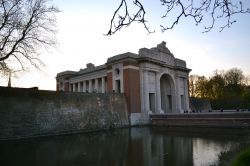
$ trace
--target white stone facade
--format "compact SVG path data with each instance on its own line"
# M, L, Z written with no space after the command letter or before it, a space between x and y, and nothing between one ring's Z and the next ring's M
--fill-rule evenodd
M114 56L108 59L106 64L95 67L91 64L88 64L86 69L82 69L78 72L67 71L57 74L57 90L68 91L72 92L105 93L107 92L124 93L127 99L127 102L131 125L142 124L148 123L150 114L179 113L189 112L188 77L189 73L191 70L186 67L185 61L175 58L174 56L165 45L167 43L163 42L152 49L144 48L140 49L138 54L126 53Z
M91 92L99 93L103 93L107 92L107 77L106 66L104 65L96 67L94 65L90 65L86 69L82 69L78 72L68 71L62 72L57 74L57 79L59 83L57 83L57 89L60 91L79 92L86 92L93 93ZM68 86L65 86L65 83L68 83Z

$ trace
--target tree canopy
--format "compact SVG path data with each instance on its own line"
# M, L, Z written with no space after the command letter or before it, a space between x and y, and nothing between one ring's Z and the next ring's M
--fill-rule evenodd
M214 75L209 78L207 78L203 76L194 75L190 75L189 80L189 87L190 97L202 98L206 98L211 100L212 101L217 101L217 105L221 107L222 103L227 103L224 105L238 105L243 106L242 102L243 100L246 104L247 102L250 107L250 87L248 77L243 74L242 70L241 70L237 68L233 68L226 71L215 71Z
M60 11L54 6L49 4L47 0L1 0L0 3L0 72L4 73L6 72L8 73L14 71L20 70L22 71L27 69L27 62L32 65L38 68L43 64L39 57L40 51L43 48L47 49L47 48L56 46L56 40L55 36L56 30L56 19L55 14Z
M218 20L222 20L225 22L220 24L220 31L227 27L229 28L232 24L236 22L235 15L250 13L250 9L245 7L246 1L244 2L240 0L200 0L196 1L192 0L159 0L159 6L161 5L165 8L165 12L160 16L164 21L166 20L165 24L160 24L161 30L163 32L173 28L180 22L182 18L191 18L196 25L204 24L204 32L208 32L214 28L215 24ZM108 31L107 35L112 35L122 28L130 25L133 23L141 23L149 34L155 31L152 30L147 26L146 13L142 0L121 0L120 4L114 12L113 16L111 20L110 28ZM132 1L133 10L129 5L128 1ZM175 17L174 21L169 21L171 17ZM153 1L156 3L158 1Z
M226 97L233 96L241 95L243 91L242 91L244 86L247 86L246 79L247 77L243 75L243 71L237 68L233 68L227 71L223 71L219 72L216 70L213 76L209 78L207 78L203 76L194 75L190 75L189 80L189 86L190 96L193 97L197 97L215 99Z

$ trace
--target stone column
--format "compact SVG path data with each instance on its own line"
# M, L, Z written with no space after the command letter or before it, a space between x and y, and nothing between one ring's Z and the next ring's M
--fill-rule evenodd
M180 113L181 107L181 105L180 92L181 94L180 89L180 79L177 75L175 78L176 82L175 88L176 86L176 92L174 98L175 96L175 104L176 104L174 112L179 113Z
M102 87L101 92L104 93L105 93L105 77L102 77Z
M78 92L81 92L81 82L78 82Z
M187 109L183 111L188 111L189 112L190 111L189 104L189 100L188 87L188 79L186 78L183 80L185 81L184 85L185 85L184 89L185 99L185 109Z
M89 80L89 93L93 92L92 91L92 80Z
M73 83L73 92L77 91L76 90L76 85L77 84Z
M149 99L148 86L148 82L149 84L148 79L148 71L145 70L143 73L144 77L144 82L143 80L144 86L144 102L145 100L144 104L145 102L145 107L144 107L147 113L150 111L149 104Z
M83 91L81 92L86 92L86 81L83 81Z
M140 69L140 88L141 102L141 109L143 113L148 113L144 111L146 111L144 107L145 107L145 102L143 97L144 95L144 79L143 70L145 69Z
M163 113L161 106L161 97L160 82L160 73L157 73L156 76L156 96L157 110L156 112L159 113Z
M95 88L94 88L96 93L98 93L98 78L96 78L95 81Z

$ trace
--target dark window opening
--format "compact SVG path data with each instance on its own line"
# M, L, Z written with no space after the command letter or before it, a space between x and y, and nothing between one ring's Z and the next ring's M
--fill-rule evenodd
M120 80L116 80L115 83L115 92L120 93L121 93L121 89Z
M168 98L169 110L173 109L172 108L172 99L171 95L168 95Z
M181 108L184 109L184 95L179 96L181 97Z
M149 93L149 105L150 111L155 112L155 93Z

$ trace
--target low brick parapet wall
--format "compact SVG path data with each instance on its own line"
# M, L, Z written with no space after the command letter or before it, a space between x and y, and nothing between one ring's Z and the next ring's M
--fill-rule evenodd
M250 112L233 112L235 113L230 112L224 113L225 112L221 113L200 113L180 114L158 114L150 115L150 122L152 125L167 126L172 127L181 126L186 127L184 126L191 127L217 127L244 128L250 128Z
M35 88L26 89L24 88L10 88L0 87L0 140L19 139L21 138L36 137L74 133L112 128L125 127L129 125L125 96L123 94L109 93L104 94L92 93L69 93L50 91L42 91Z

